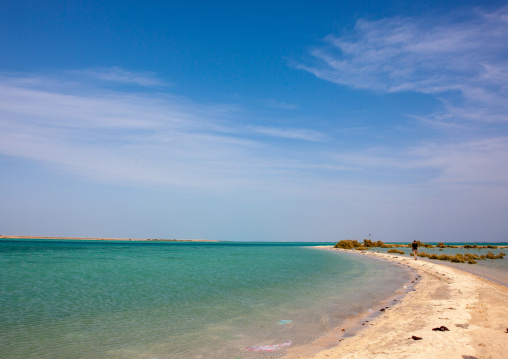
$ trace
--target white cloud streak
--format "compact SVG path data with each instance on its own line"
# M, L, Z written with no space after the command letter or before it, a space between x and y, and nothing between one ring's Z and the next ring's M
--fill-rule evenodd
M466 14L457 14L439 18L407 18L399 17L373 21L359 20L350 34L341 36L330 35L324 39L325 46L313 49L311 53L313 60L296 66L310 72L318 77L335 83L362 89L391 92L413 91L436 95L445 103L450 114L461 119L492 122L508 122L508 103L505 98L508 93L508 44L505 37L508 32L508 7L504 7L492 12L476 9ZM461 93L460 105L452 94Z
M399 184L468 185L505 184L508 177L508 150L506 137L486 138L451 144L415 145L411 148L395 149L388 146L359 149L350 149L338 146L332 135L306 128L284 128L250 125L239 107L234 105L208 105L198 104L184 98L160 93L153 94L108 90L60 81L55 78L8 76L4 74L0 81L0 154L51 164L55 168L97 181L128 184L210 189L224 191L247 189L293 192L315 193L330 190L335 196L337 185L345 191L352 186L368 186L383 173L376 186L395 186ZM47 90L40 86L45 82L53 84ZM413 172L426 174L410 176Z
M505 128L508 123L508 43L505 38L508 31L508 6L492 11L487 11L477 8L470 11L439 17L408 18L404 17L387 18L375 21L359 20L351 32L341 35L330 35L325 38L322 46L312 49L309 61L296 64L297 68L307 71L324 80L357 89L388 93L417 92L434 96L444 104L444 112L435 113L426 118L412 117L436 131L437 137L417 140L413 146L399 149L391 148L387 145L354 152L343 152L330 155L329 163L340 163L343 168L353 168L359 173L355 178L366 178L366 172L373 176L392 173L391 183L396 184L395 176L420 172L413 183L432 190L428 193L438 193L445 189L480 194L490 193L493 202L506 200L508 181L508 135Z
M122 84L128 84L146 87L164 87L168 85L159 79L154 73L148 72L131 72L118 67L111 68L103 68L91 69L83 71L68 71L66 76L75 76L79 78L87 78L95 79L106 82L112 82Z
M201 105L184 98L165 94L129 93L85 87L78 87L76 83L59 82L55 78L47 80L54 85L51 89L41 89L41 78L10 78L4 75L0 82L0 154L41 161L95 180L105 181L219 189L234 188L264 188L278 185L295 172L295 167L304 166L297 158L289 159L282 154L275 156L277 144L266 144L259 135L303 141L317 141L321 136L317 131L287 128L263 128L240 124L235 120L242 114L238 107L233 105ZM254 133L258 136L256 140L251 138Z
M290 128L279 128L269 127L257 126L252 128L253 132L254 132L274 137L290 139L301 140L313 142L320 142L324 141L326 137L323 133L316 131L306 129Z

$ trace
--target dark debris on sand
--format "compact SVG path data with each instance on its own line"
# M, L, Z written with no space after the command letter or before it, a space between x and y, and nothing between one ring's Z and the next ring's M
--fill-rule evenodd
M447 327L443 326L439 327L438 327L431 329L434 331L449 331L449 329Z

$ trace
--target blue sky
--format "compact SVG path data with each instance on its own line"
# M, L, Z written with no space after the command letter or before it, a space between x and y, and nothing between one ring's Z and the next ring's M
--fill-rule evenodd
M250 241L331 241L370 238L386 241L508 241L508 233L508 27L508 3L504 1L431 1L416 3L405 1L337 1L251 2L202 0L185 2L117 1L3 1L0 5L0 169L0 234L21 235L150 238L199 238Z

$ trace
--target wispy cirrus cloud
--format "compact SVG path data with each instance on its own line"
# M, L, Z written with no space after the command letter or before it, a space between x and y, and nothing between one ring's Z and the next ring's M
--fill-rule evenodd
M118 91L50 78L45 81L41 76L10 77L5 74L0 79L0 154L45 163L64 172L71 173L97 181L178 187L228 190L257 188L301 192L301 183L307 183L306 193L344 186L362 186L374 179L380 184L415 183L439 184L462 183L483 185L502 182L508 175L508 147L503 145L504 137L477 139L454 143L416 144L410 148L391 148L389 144L375 147L348 148L337 143L331 134L326 134L311 128L280 127L255 125L245 118L241 108L233 104L200 104L185 98L168 94L125 91ZM41 83L53 83L49 88L42 88ZM305 144L305 150L300 146L295 140Z
M401 177L405 175L421 171L428 171L427 175L420 173L415 182L437 187L450 185L458 188L470 186L478 187L501 186L505 188L508 184L508 137L500 135L495 137L476 139L452 143L430 142L426 144L419 144L406 148L402 151L394 151L387 146L379 148L373 148L353 153L349 152L335 154L331 154L328 163L341 163L344 168L349 168L354 171L375 173L379 171ZM392 183L396 183L393 178L389 178Z
M168 94L125 91L118 91L92 86L87 82L63 81L59 77L27 76L3 74L0 78L0 154L43 162L67 171L98 180L206 188L245 188L277 186L284 181L284 177L306 166L304 159L289 159L290 154L272 156L279 144L263 140L269 137L288 138L303 141L318 141L321 135L315 130L252 126L246 121L238 121L242 116L241 109L237 105L221 104L200 104L183 97ZM52 83L48 88L44 88L43 83ZM115 73L110 81L116 82Z
M68 74L77 76L82 78L87 77L107 82L113 82L121 84L127 84L148 87L164 87L168 84L158 78L155 73L149 72L132 72L119 67L113 67L111 68L99 68L76 71L68 71Z
M301 140L313 142L320 142L325 141L326 137L322 132L307 129L295 128L283 128L260 126L252 127L253 132L273 137L277 137L281 138L290 139Z
M508 32L508 6L489 12L478 8L466 13L454 14L437 18L429 16L420 18L395 17L375 21L359 20L351 32L342 36L330 35L324 39L324 45L313 49L310 54L312 60L297 65L298 68L308 71L325 80L355 88L389 92L415 91L435 95L444 102L450 114L459 119L498 122L508 122L508 103L505 98L508 91L508 44L505 37Z
M395 184L394 176L415 175L416 182L429 185L433 188L453 186L457 188L474 187L480 191L488 191L488 186L492 185L504 188L508 185L508 136L506 132L508 121L508 61L508 44L505 39L508 29L508 6L487 12L480 8L439 17L427 16L416 18L400 17L388 18L372 21L361 19L351 31L341 35L331 34L325 38L322 45L311 50L308 61L295 64L297 68L307 71L324 80L357 89L388 93L417 92L433 96L443 103L445 109L425 117L412 117L436 131L439 136L417 139L412 146L397 149L391 147L389 143L365 148L355 151L339 151L329 154L328 164L339 164L359 173L355 178L362 178L362 172L378 178L387 176Z

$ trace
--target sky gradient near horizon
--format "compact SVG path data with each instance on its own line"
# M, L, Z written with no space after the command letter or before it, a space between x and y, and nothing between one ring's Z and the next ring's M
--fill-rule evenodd
M0 196L0 235L25 235L142 238L198 238L247 241L331 241L369 238L385 241L507 242L508 234L508 1L330 1L256 2L220 1L155 2L147 1L6 1L0 4Z

